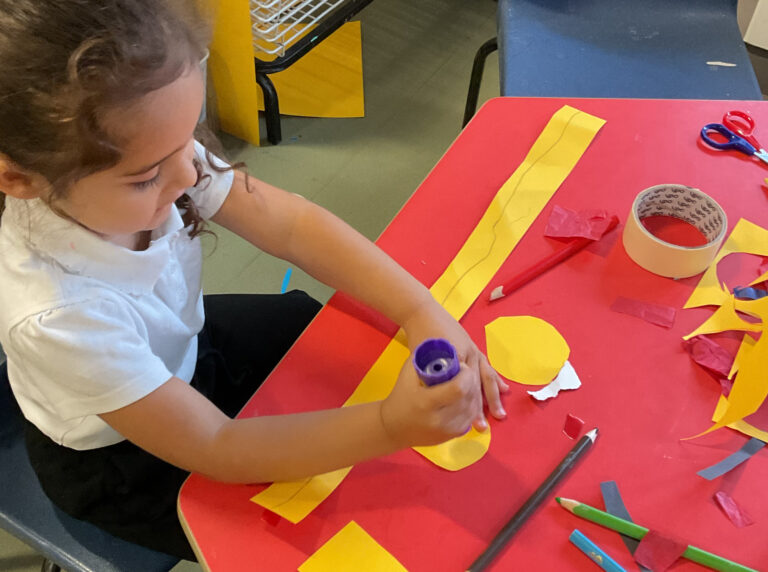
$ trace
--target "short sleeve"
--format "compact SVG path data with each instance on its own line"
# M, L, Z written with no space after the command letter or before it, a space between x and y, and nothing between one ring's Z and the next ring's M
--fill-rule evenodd
M130 404L149 394L171 378L172 374L160 358L151 351L143 326L127 307L111 300L90 300L86 303L68 305L29 317L11 330L9 340L14 355L19 357L27 382L35 386L38 394L46 396L48 405L60 418L65 420L112 411Z
M195 153L203 169L203 177L198 185L188 190L187 193L197 206L199 212L203 219L208 219L215 215L224 202L230 191L234 178L234 171L230 168L225 171L216 170L214 166L223 169L227 169L229 165L206 150L200 142L194 141ZM213 164L209 163L208 156L210 156Z

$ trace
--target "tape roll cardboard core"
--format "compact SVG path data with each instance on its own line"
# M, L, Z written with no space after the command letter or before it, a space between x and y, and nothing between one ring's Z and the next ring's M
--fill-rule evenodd
M662 184L644 190L635 198L623 232L623 243L626 251L632 260L645 269L658 275L674 278L682 278L692 276L704 271L713 260L725 236L727 228L727 218L722 208L709 196L695 188L676 184ZM692 225L706 238L706 244L699 246L682 246L667 242L652 234L643 224L642 220L654 216L663 216L674 217Z

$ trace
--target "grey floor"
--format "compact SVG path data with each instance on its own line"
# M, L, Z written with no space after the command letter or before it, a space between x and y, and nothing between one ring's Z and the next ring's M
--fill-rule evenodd
M366 117L357 119L282 118L283 142L277 146L251 147L232 137L221 137L231 159L247 161L250 173L271 183L300 194L328 208L371 239L376 238L459 133L473 56L480 44L495 35L495 3L491 0L377 0L359 14L363 24L363 55ZM287 265L260 252L222 229L216 229L218 244L207 241L203 283L206 292L279 292ZM42 559L22 543L0 530L0 572L28 572L39 571ZM333 292L294 268L290 286L304 289L324 302ZM498 94L497 58L490 56L480 101ZM182 562L173 571L188 572L201 569L197 564Z
M251 147L234 138L221 137L231 159L246 161L252 174L271 183L303 195L334 212L371 239L376 238L459 133L473 55L478 46L495 35L495 2L488 0L377 0L362 12L366 118L357 119L283 118L283 142L277 146ZM259 252L243 241L221 229L217 229L217 245L207 240L204 285L206 292L278 292L288 265ZM40 569L41 558L26 546L0 530L0 571L31 572ZM489 56L480 97L481 102L498 94L497 55ZM294 269L290 286L302 288L324 302L332 291ZM761 51L752 56L764 93L768 93L768 57ZM199 565L182 561L174 570L180 572L199 570Z

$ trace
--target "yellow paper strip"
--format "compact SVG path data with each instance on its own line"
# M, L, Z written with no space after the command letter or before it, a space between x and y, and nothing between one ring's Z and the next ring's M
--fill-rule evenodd
M313 554L298 568L299 572L407 572L405 568L361 527L355 521L351 521L345 527L330 539Z
M572 170L605 121L565 105L554 114L535 142L524 160L497 193L480 221L448 267L431 288L431 293L455 319L459 320L482 291L563 181ZM394 385L401 367L409 355L403 334L401 330L384 350L345 405L386 398ZM447 470L459 470L481 459L490 446L490 429L481 434L473 428L463 436L433 447L413 448L434 463ZM329 496L347 473L328 473L339 478L335 481L323 474L322 487L302 481L304 487L317 492L316 506ZM280 510L270 509L281 515L298 513L291 508L291 497L272 504ZM275 484L251 499L259 505L262 495L274 500L279 496L270 490ZM285 492L293 491L292 486L287 486Z

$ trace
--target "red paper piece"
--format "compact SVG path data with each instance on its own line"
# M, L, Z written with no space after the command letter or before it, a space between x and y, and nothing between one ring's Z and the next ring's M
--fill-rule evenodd
M610 216L605 210L585 210L577 212L555 205L550 215L544 232L544 236L559 238L581 237L598 240L603 236L610 223Z
M765 400L761 405L756 412L744 418L744 421L756 428L762 431L768 431L768 400Z
M699 335L682 342L683 348L690 354L692 359L701 366L718 375L727 378L733 363L734 357L721 346L706 336Z
M652 323L663 327L670 328L674 323L676 312L675 308L623 297L619 296L610 307L611 310L641 318Z
M733 386L734 381L729 379L725 377L718 377L718 381L721 387L721 392L723 396L728 397Z
M714 494L714 500L729 519L736 527L740 528L754 524L754 522L748 513L743 508L739 506L729 493L721 490Z
M640 542L634 554L635 560L640 564L652 570L652 572L663 572L669 568L683 553L688 548L686 544L665 536L654 530L650 530Z
M584 424L583 420L569 413L566 418L563 431L568 437L572 439L576 439L579 435Z

